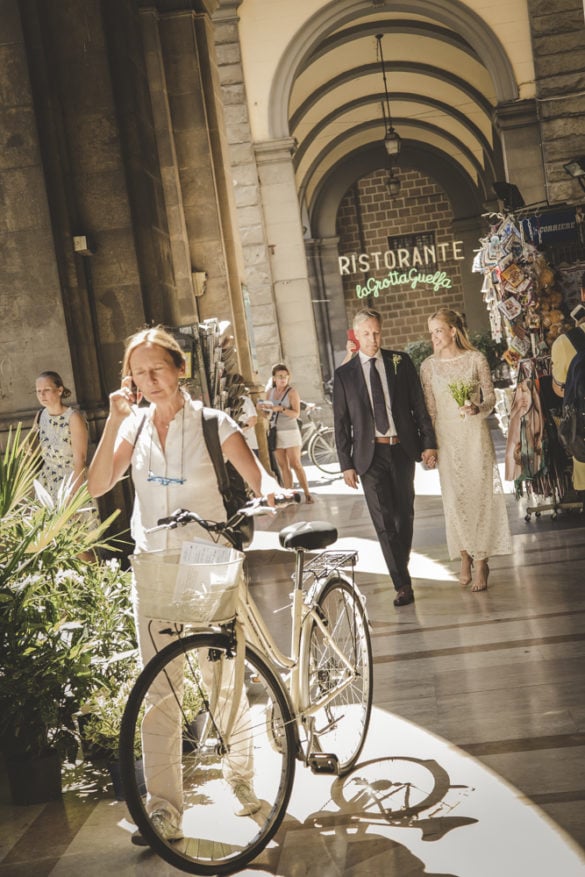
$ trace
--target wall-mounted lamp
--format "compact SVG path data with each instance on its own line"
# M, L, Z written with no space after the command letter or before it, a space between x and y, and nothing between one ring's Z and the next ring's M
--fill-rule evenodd
M524 200L516 185L505 181L493 183L493 189L498 199L503 202L504 211L512 212L525 206Z
M582 189L585 190L585 157L576 158L563 166L566 173L577 180L581 186Z

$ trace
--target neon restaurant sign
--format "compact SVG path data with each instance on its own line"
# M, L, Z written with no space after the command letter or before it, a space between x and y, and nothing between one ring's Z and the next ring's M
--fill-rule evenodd
M385 277L369 277L364 284L356 284L356 298L364 298L370 296L376 298L387 288L406 285L414 290L421 286L431 286L434 292L452 288L452 280L446 272L438 269L438 264L447 260L460 261L464 259L462 241L455 241L436 243L434 232L388 237L388 250L365 253L355 253L338 257L340 275L346 276L373 271L387 270Z

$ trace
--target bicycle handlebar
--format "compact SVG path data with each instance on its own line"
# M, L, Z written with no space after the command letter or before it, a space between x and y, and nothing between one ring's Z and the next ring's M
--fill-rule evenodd
M177 509L167 517L158 519L157 526L144 530L149 534L165 529L172 529L192 523L196 523L209 532L222 533L238 525L243 517L251 517L256 514L275 512L277 507L284 507L301 501L301 492L292 492L291 494L276 494L274 506L270 505L266 497L257 497L252 499L225 522L216 522L204 519L195 512L185 509Z

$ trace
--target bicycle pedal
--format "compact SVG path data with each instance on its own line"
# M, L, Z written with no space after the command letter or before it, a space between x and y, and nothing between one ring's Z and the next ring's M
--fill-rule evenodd
M339 772L339 761L337 756L332 753L313 753L308 756L308 765L313 773L338 774Z

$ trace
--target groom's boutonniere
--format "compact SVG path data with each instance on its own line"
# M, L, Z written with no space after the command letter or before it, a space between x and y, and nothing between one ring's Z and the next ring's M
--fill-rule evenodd
M399 354L393 354L392 359L395 374L396 374L402 358L403 357Z

